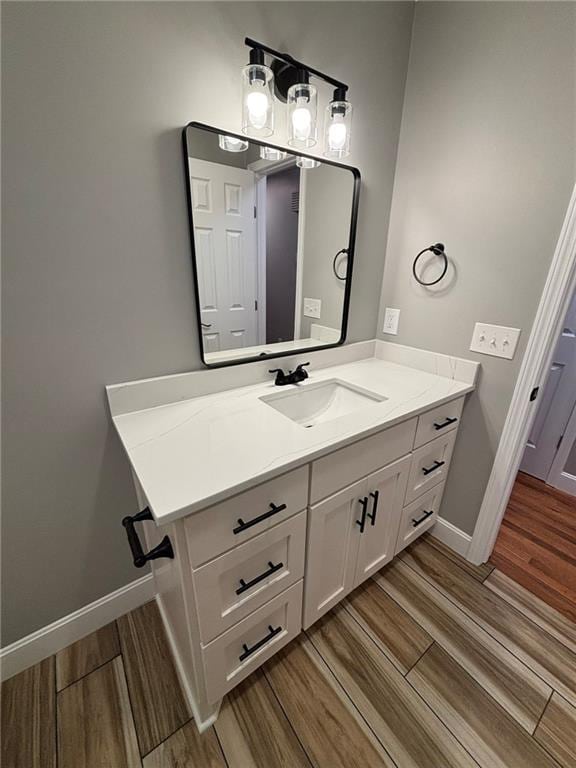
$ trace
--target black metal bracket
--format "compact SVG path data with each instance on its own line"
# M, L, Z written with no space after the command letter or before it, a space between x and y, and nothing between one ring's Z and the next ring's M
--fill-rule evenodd
M161 558L174 558L174 552L169 537L166 535L159 544L147 553L144 552L135 527L136 522L148 520L153 520L152 513L147 506L145 509L133 516L127 516L123 518L122 523L126 530L128 540L132 553L134 565L139 568L143 567L149 561Z
M270 509L261 515L256 517L249 521L245 522L240 518L238 518L237 523L238 523L237 527L233 529L233 534L238 534L261 522L278 513L286 509L286 504L282 504L277 506L273 503L270 503Z
M458 421L458 418L454 417L447 417L445 421L441 423L438 423L434 422L433 425L436 430L440 430Z
M412 519L413 528L418 526L432 515L434 514L434 510L427 511L425 510L423 515L420 518L416 519Z
M436 470L445 464L445 461L439 461L435 460L432 466L428 468L422 468L423 475L427 475Z
M272 625L268 625L269 634L260 640L251 647L249 647L245 644L243 644L243 653L239 657L239 661L243 661L269 642L278 634L283 631L281 625L273 629Z
M364 531L366 520L367 513L368 497L364 497L358 501L362 508L362 515L360 520L355 520L355 524L359 525L360 529L360 533L363 533Z
M283 562L280 562L275 565L270 561L268 561L268 569L248 582L241 578L239 581L241 586L236 590L236 594L240 595L265 579L283 568L284 566Z
M279 51L246 36L244 44L253 50L261 52L273 58L271 66L274 73L276 96L283 101L287 101L287 93L290 86L302 81L302 72L314 76L333 86L336 90L335 95L335 101L345 100L348 85L319 70L312 67L288 54Z
M378 507L379 495L379 491L377 490L369 493L373 500L372 510L367 516L370 520L372 526L376 525L375 524L377 511Z

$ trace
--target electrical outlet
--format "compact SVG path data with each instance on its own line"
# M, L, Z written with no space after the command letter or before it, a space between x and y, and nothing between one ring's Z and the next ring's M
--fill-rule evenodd
M383 327L383 332L387 334L397 335L398 331L398 326L400 313L400 309L390 308L385 308L385 315Z
M476 323L471 341L470 350L484 354L495 356L507 359L513 359L517 345L521 329L481 323Z
M303 303L303 312L304 316L312 318L320 319L321 315L321 300L317 299L308 298L304 298Z

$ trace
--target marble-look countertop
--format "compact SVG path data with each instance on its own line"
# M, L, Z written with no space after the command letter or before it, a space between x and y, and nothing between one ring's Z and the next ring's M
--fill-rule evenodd
M158 526L199 510L346 445L472 391L474 384L434 374L374 357L361 360L311 371L308 383L336 378L386 397L385 401L371 403L362 409L308 429L294 422L260 400L261 396L288 390L295 387L276 388L272 381L219 392L142 410L116 415L112 419Z

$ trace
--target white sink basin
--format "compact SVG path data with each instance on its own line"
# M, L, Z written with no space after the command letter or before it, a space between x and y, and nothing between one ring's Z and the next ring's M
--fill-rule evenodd
M375 403L388 399L357 386L346 383L337 379L331 379L322 382L301 384L284 391L261 397L262 401L293 421L307 428L329 421L367 407Z

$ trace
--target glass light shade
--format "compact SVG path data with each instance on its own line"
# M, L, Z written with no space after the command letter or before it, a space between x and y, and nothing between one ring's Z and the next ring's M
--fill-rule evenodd
M272 89L273 81L273 74L270 68L262 64L250 64L242 69L243 95L242 130L244 134L256 137L268 137L273 133L274 125L274 102Z
M302 83L290 86L287 94L288 112L288 144L296 148L305 149L314 146L317 142L317 89L313 85Z
M260 148L260 155L261 159L272 161L277 161L285 159L287 157L287 153L283 151L270 147L264 146Z
M306 169L311 169L319 167L321 165L320 161L315 160L311 158L298 156L296 160L296 165L301 168Z
M352 105L346 101L333 101L326 108L324 136L324 155L329 158L340 159L350 155L350 140L352 113Z
M226 151L233 152L242 152L247 150L249 145L247 140L244 140L231 136L219 134L218 140L220 148Z

